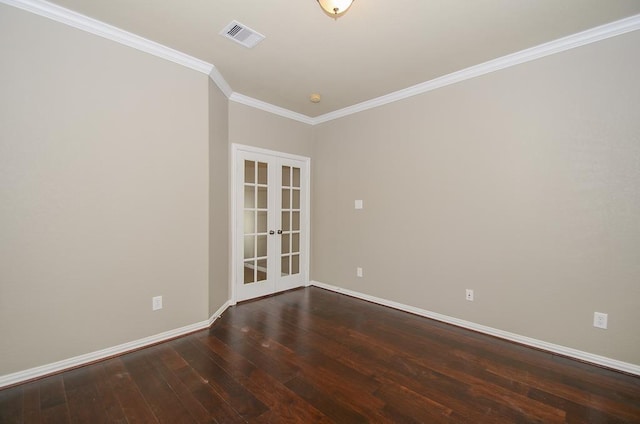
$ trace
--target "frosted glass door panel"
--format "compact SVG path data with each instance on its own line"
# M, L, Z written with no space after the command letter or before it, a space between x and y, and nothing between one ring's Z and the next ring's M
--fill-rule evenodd
M260 152L253 152L249 150L237 152L236 159L234 213L236 223L234 230L234 299L238 301L262 296L276 292L302 286L308 281L308 264L307 260L308 238L308 169L309 159L290 155L282 156Z
M299 239L300 235L300 216L301 206L300 167L284 165L281 169L282 174L281 205L281 222L282 232L281 236L280 269L281 276L295 275L300 273L299 261L300 249ZM294 239L298 241L295 244Z
M250 160L244 160L244 205L243 209L244 213L244 257L243 278L244 284L251 284L267 280L269 273L267 257L269 252L267 241L268 233L267 226L268 204L268 163Z

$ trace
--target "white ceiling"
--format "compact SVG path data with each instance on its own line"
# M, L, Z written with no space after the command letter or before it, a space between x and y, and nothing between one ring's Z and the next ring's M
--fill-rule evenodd
M335 21L325 15L314 0L53 0L59 5L183 52L214 65L235 92L310 117L315 117L385 95L481 63L569 35L640 13L640 0L406 0L400 1L356 0L347 14ZM267 36L265 40L251 50L218 35L233 19ZM309 102L309 95L315 92L323 96L319 105Z

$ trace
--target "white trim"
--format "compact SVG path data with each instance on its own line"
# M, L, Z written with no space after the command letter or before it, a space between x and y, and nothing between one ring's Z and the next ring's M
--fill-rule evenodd
M316 124L316 118L312 118L308 116L277 106L271 104L257 99L234 92L229 98L229 100L271 113L277 115L297 121L307 124L312 125Z
M417 315L447 323L518 343L594 364L640 376L640 365L633 364L559 345L501 330L448 316L381 298L323 283L311 280L310 285L357 298Z
M260 266L255 266L252 264L244 264L245 268L253 269L253 270L257 269L259 271L264 272L268 272L268 268Z
M6 375L0 377L0 389L4 387L16 384L67 370L112 357L120 355L190 333L210 327L216 319L220 317L225 310L232 304L228 300L207 320L133 341L86 354L77 356L45 365L36 367Z
M238 249L238 243L235 239L236 235L236 229L238 222L236 215L237 213L237 202L238 190L237 186L238 176L238 164L237 166L239 147L235 144L231 144L231 148L229 149L230 163L229 169L231 174L229 179L230 189L229 209L230 217L230 222L229 235L231 252L229 256L230 275L229 286L229 296L231 304L237 304L236 283L238 277L236 269L237 254L236 249Z
M640 29L640 14L629 17L555 40L436 78L377 98L372 99L315 117L311 117L235 92L214 65L168 47L105 23L43 0L0 0L1 2L65 24L148 53L209 75L229 100L307 124L316 125L390 103L405 99L443 87L513 66Z
M228 99L233 93L231 86L227 82L219 71L215 66L212 66L209 76Z
M176 50L92 18L43 0L0 0L0 2L53 20L136 49L170 61L208 75L212 71L213 65L201 60Z
M398 91L315 117L310 117L237 93L231 94L230 99L239 103L312 125L316 125L415 96L450 85L541 58L640 29L640 13L633 16L587 30L504 56L445 75Z
M446 86L541 58L626 33L640 29L640 14L584 31L530 48L464 69L373 99L319 116L312 119L312 125L319 124L418 95Z
M305 223L307 225L305 238L306 258L304 265L304 279L303 286L308 286L310 278L310 239L311 235L310 216L311 212L310 203L311 197L310 193L311 189L311 160L309 157L236 143L232 143L230 151L231 157L231 163L230 167L231 173L231 193L232 199L230 202L231 212L231 279L229 283L230 305L235 305L238 300L237 288L235 283L238 277L236 269L237 262L239 259L238 251L239 246L237 240L237 228L238 222L237 217L238 211L237 207L238 185L238 157L240 152L245 152L304 162L307 170L306 175L306 182L307 186L305 200L305 206L307 213Z
M232 150L234 154L240 151L265 155L276 156L282 158L294 160L299 161L307 161L311 159L309 157L283 152L247 145L236 143L232 143ZM237 157L233 157L233 159L237 159Z
M208 320L207 323L208 323L207 327L210 327L217 319L221 317L224 312L232 305L230 300L227 300L218 310L214 312Z

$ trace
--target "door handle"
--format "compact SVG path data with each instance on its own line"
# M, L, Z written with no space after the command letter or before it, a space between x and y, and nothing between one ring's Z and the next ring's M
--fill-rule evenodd
M280 236L283 232L282 230L278 230L277 232Z
M275 231L274 230L270 230L269 233L270 235L274 235L275 233Z

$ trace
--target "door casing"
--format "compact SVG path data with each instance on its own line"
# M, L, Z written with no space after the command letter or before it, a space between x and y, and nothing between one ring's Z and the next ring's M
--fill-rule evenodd
M303 286L309 286L310 252L310 195L311 183L310 179L311 171L311 159L308 157L251 146L234 143L231 146L231 193L230 197L231 211L231 259L229 288L230 298L230 302L233 306L238 301L237 296L237 282L240 277L238 274L238 261L243 261L243 259L238 253L240 232L238 218L238 204L237 200L239 195L243 195L243 181L239 181L238 177L240 152L245 152L254 153L271 156L275 158L281 158L301 161L305 163L306 171L303 182L304 186L301 201L307 212L302 218L301 227L301 231L305 233L303 247L306 259L303 263L300 271L303 275Z

